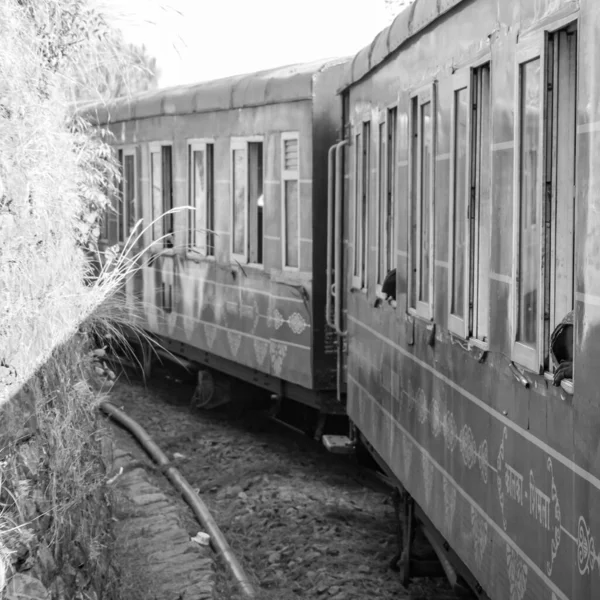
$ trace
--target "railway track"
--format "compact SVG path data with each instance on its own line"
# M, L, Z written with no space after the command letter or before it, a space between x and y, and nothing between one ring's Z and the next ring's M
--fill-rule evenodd
M170 373L156 372L146 384L135 375L123 373L109 394L109 400L138 422L145 429L204 500L255 587L259 598L285 600L312 598L333 600L392 599L446 599L455 597L444 579L414 579L407 589L401 585L399 575L388 567L397 547L394 511L389 486L372 471L358 466L353 458L331 455L317 442L268 419L265 412L248 403L245 412L235 414L226 406L213 411L200 411L189 405L195 386L188 376L171 368ZM217 575L217 600L241 598L225 567L220 566ZM196 532L199 527L188 507L178 498L189 533ZM434 554L423 538L415 543L416 551L427 558ZM161 484L169 494L177 495L165 478Z

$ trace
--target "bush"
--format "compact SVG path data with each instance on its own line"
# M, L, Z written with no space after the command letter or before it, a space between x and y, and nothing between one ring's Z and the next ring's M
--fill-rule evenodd
M97 558L106 555L105 476L101 462L94 392L86 381L88 370L81 353L90 329L111 328L104 315L107 303L115 306L115 294L133 264L122 257L115 270L105 270L100 279L92 279L90 257L95 255L100 220L118 177L115 160L105 131L97 131L74 113L76 99L109 98L112 79L122 81L124 77L111 79L114 67L132 75L135 85L149 86L152 78L139 77L144 61L132 62L132 53L89 0L3 0L0 4L0 204L0 403L5 439L3 447L0 530L0 591L6 578L2 564L24 569L23 561L43 558L76 579L79 559L94 567L84 573L98 593L102 588L100 573L109 567ZM10 424L20 421L28 426L11 429Z

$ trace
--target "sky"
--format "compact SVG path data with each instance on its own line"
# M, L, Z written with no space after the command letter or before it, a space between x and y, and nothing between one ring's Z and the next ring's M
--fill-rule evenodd
M196 82L298 62L308 62L315 59L352 55L372 41L377 33L390 23L384 0L235 0L119 0L96 0L106 9L114 23L122 30L127 40L137 44L145 44L150 54L157 58L161 72L159 82L160 87Z

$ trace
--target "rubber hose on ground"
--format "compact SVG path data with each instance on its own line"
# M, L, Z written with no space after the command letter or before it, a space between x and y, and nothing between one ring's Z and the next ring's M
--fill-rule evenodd
M127 429L137 439L140 444L158 465L162 467L166 475L172 483L181 493L194 512L198 519L210 536L213 549L220 555L227 565L245 597L250 598L256 598L255 592L247 576L215 521L206 505L182 475L175 467L171 466L168 458L151 438L147 432L135 421L109 402L102 402L100 406L101 410Z

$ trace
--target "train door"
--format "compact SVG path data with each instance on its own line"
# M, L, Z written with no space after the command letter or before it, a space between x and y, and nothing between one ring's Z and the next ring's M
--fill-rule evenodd
M332 333L336 336L337 358L337 383L336 387L338 400L342 401L345 396L347 376L345 315L346 309L345 295L344 242L346 227L346 217L344 209L344 187L346 163L345 158L345 149L347 142L344 140L332 146L329 151L328 172L327 259L327 294L326 311L327 323ZM343 104L343 126L342 131L346 131L348 97L345 93Z

